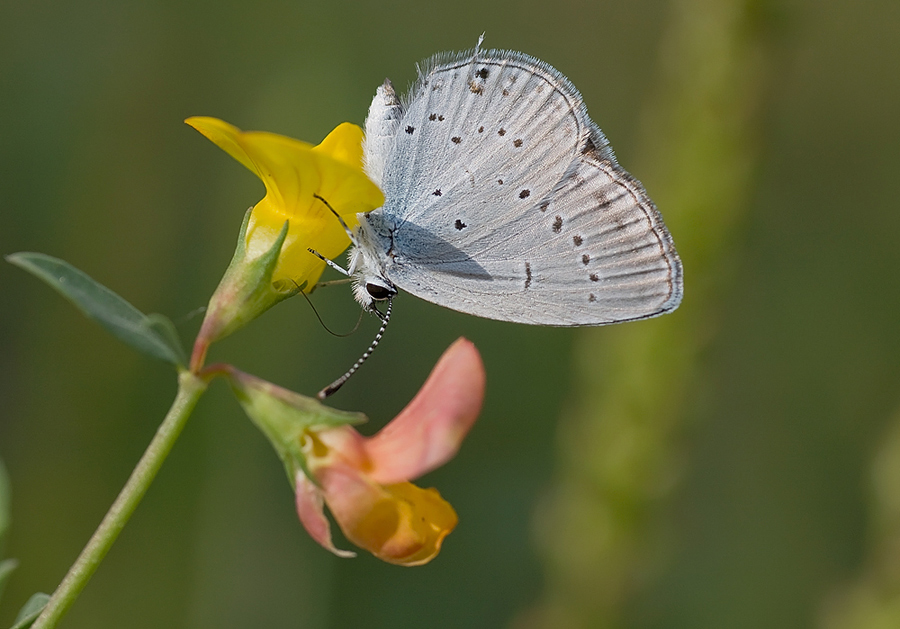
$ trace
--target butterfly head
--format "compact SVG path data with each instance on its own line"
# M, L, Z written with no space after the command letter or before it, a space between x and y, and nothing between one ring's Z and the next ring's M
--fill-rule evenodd
M375 303L389 300L399 292L394 284L386 277L376 256L363 245L355 246L351 254L350 271L352 275L353 292L355 298L365 310L370 312L376 310Z
M360 303L364 310L369 311L375 310L375 303L385 301L395 296L398 292L395 286L388 280L382 276L375 274L367 274L363 271L354 276L353 289L355 299Z

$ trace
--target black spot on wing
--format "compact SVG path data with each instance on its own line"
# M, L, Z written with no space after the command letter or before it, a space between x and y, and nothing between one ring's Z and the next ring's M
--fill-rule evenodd
M611 205L623 197L627 192L618 194L610 195L607 194L602 191L598 191L593 194L596 204L595 208L598 210L608 209Z
M434 196L438 196L438 197L442 196L442 192L440 189L436 189L432 194Z
M557 215L553 224L552 229L554 233L560 233L563 225L563 221L562 217Z
M457 230L461 230L468 226L464 223L463 223L461 219L457 219L454 225Z
M531 267L529 262L525 262L526 279L524 287L526 290L530 287L532 280L532 272Z
M524 199L530 196L530 190L526 189L523 189L519 194L519 199Z
M573 242L576 247L581 246L583 242L583 238L579 235L575 235L574 237L573 235Z
M415 131L415 127L411 126L407 126L405 130L405 131L407 134L411 134Z
M461 142L461 137L457 136L455 136L451 138L451 141L455 144L460 144Z

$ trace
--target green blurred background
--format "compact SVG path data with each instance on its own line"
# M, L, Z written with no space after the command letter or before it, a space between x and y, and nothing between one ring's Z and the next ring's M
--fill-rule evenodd
M263 195L259 181L181 121L191 115L214 115L246 129L269 130L316 142L340 121L362 124L373 91L388 75L400 89L414 81L416 62L439 51L469 48L486 31L485 46L522 50L555 65L578 86L625 167L642 180L664 214L685 263L685 299L679 311L662 319L593 330L542 329L478 320L401 295L382 347L332 404L368 413L374 431L405 406L447 344L464 334L481 349L488 369L488 398L478 424L455 461L426 477L459 511L460 523L435 562L415 570L388 566L370 557L337 560L311 542L298 522L280 461L220 384L204 398L141 506L62 627L373 627L573 627L900 627L900 435L900 246L900 5L894 0L710 0L381 2L0 0L0 254L32 249L65 258L145 310L170 314L188 342L200 324L192 312L205 304L230 258L242 213ZM0 265L0 452L12 482L12 523L0 550L21 562L2 596L0 626L8 626L31 592L53 590L100 520L149 440L175 394L172 372L117 343L41 284L9 265ZM329 337L303 300L293 299L213 349L211 356L309 395L353 363L376 331L371 319L351 338ZM359 311L347 288L339 287L313 295L324 319L337 331L352 328Z

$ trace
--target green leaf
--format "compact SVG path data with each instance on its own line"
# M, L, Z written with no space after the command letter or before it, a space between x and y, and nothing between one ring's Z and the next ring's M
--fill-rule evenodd
M172 323L162 315L145 315L121 297L65 261L45 254L30 252L21 252L6 256L7 261L31 273L44 281L64 296L88 317L94 319L115 336L141 352L178 366L185 365L184 353Z
M173 322L167 316L157 313L151 313L146 316L146 323L150 331L154 333L163 341L167 343L172 352L178 356L178 360L174 362L175 365L187 365L187 358L185 354L176 328Z
M44 593L35 593L28 601L19 612L14 624L10 629L26 629L30 627L50 600L50 596Z

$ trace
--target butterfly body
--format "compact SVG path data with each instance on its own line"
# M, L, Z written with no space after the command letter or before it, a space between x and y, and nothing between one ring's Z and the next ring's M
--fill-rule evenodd
M378 88L367 117L364 156L367 173L386 195L383 207L360 216L350 266L356 299L367 309L401 289L426 300L459 311L493 319L551 326L600 325L657 316L676 309L682 297L682 265L661 216L639 182L619 166L605 136L589 118L580 94L565 77L549 65L519 52L479 50L437 57L426 63L408 96L400 101L389 82Z

